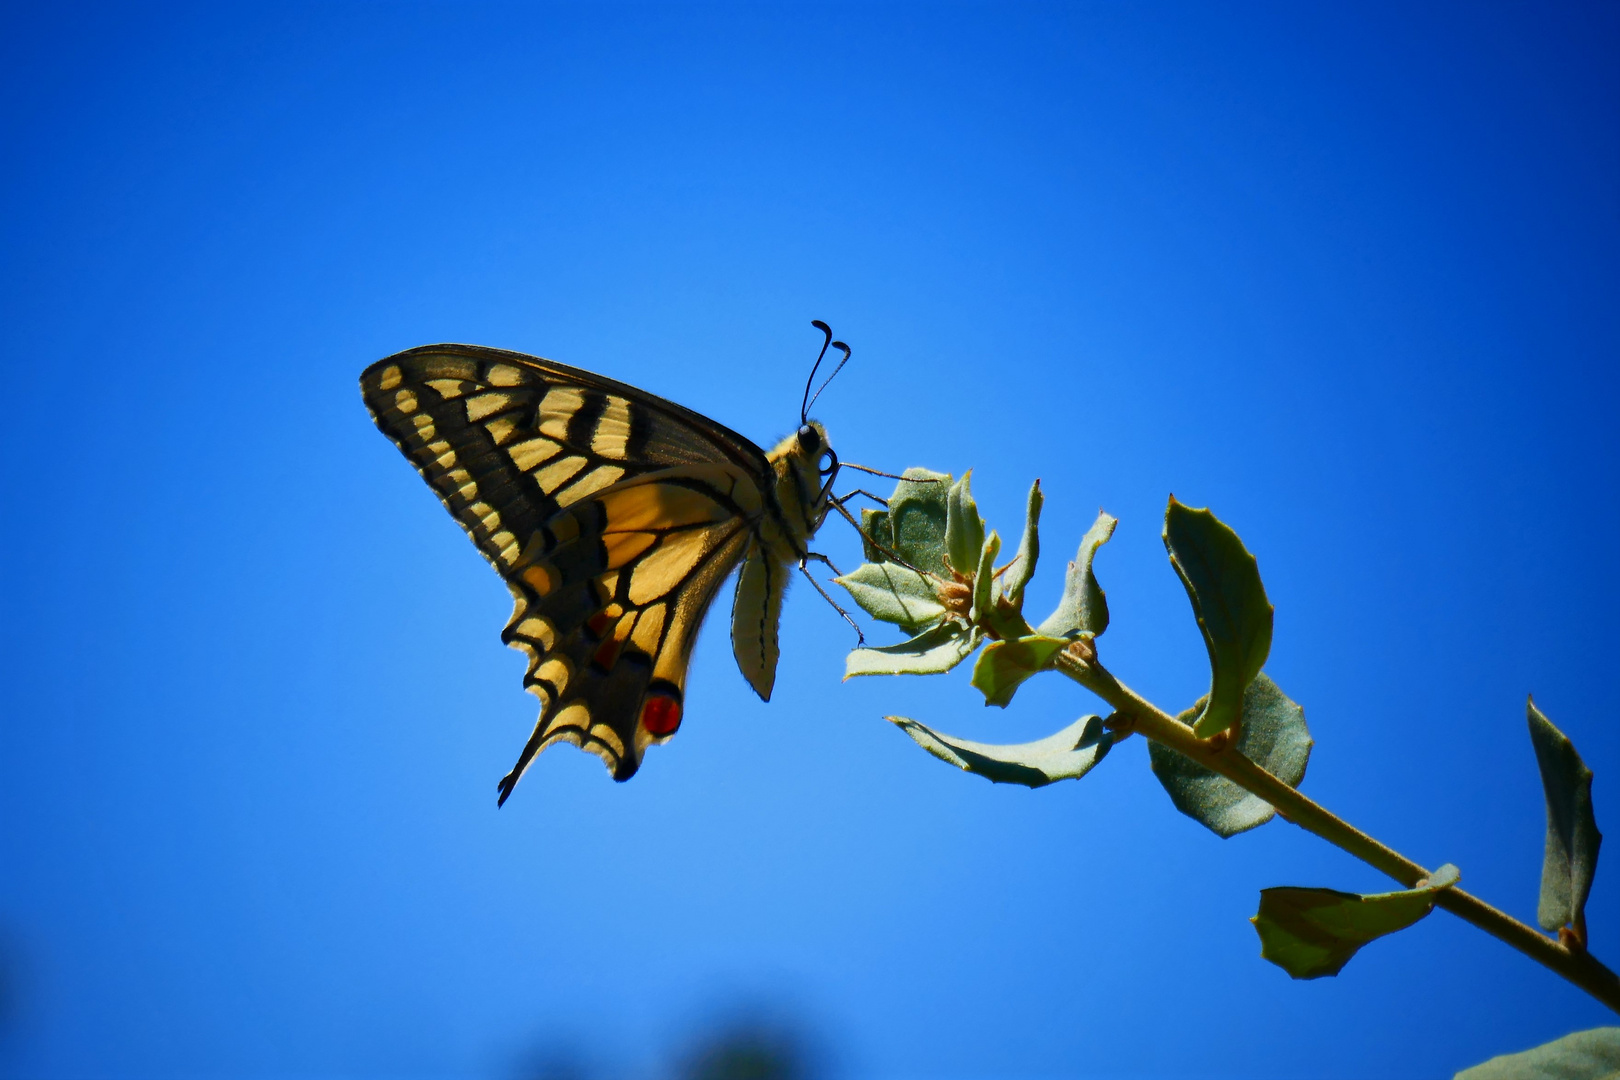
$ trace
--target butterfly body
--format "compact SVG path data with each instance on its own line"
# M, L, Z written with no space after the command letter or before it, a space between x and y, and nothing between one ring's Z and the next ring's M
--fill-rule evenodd
M475 346L434 344L379 360L361 375L362 393L377 425L407 456L506 582L515 602L502 639L529 656L524 685L542 701L539 720L517 763L499 785L502 802L538 752L561 741L600 755L618 781L636 773L646 747L672 738L683 717L685 677L698 627L727 575L739 568L731 628L734 654L749 684L768 701L778 658L777 623L789 573L808 553L807 545L827 512L830 474L825 429L811 420L767 454L749 440L703 416L633 387L537 357Z

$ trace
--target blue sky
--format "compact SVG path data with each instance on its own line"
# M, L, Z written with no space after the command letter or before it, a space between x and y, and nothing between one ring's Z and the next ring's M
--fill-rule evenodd
M507 591L364 412L355 377L374 358L427 341L467 341L547 355L675 398L768 445L789 430L822 317L855 352L817 409L842 457L886 468L968 469L990 523L1015 535L1032 478L1048 493L1037 608L1056 600L1061 564L1100 505L1122 520L1097 567L1115 616L1102 655L1118 675L1167 708L1187 705L1207 684L1204 651L1157 534L1166 495L1215 509L1255 551L1278 614L1269 674L1305 708L1318 745L1303 790L1421 863L1460 865L1465 888L1532 919L1544 820L1523 701L1534 695L1596 768L1599 825L1614 822L1620 431L1615 421L1620 313L1620 17L1611 5L368 5L257 7L5 5L0 39L0 348L13 479L0 497L0 975L0 1068L15 1076L512 1076L549 1055L573 1055L597 1075L649 1076L716 1017L757 1012L804 1032L840 1076L1433 1077L1615 1017L1527 960L1444 913L1364 951L1339 978L1298 984L1261 960L1248 918L1266 885L1386 889L1378 874L1282 822L1224 842L1172 810L1133 739L1081 782L1030 792L955 774L881 722L896 711L986 742L1034 739L1097 707L1074 687L1036 680L1007 711L985 710L962 678L839 682L848 632L808 588L789 598L775 700L760 704L734 668L721 621L698 644L683 731L624 786L568 747L546 753L499 813L493 791L534 721L519 655L500 646ZM1589 908L1597 956L1619 960L1613 869L1600 870ZM859 549L835 522L820 542L837 559Z

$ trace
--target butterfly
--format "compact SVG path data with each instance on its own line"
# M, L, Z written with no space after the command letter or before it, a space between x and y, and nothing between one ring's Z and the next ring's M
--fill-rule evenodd
M570 743L600 756L618 782L636 774L647 746L668 742L683 722L685 677L698 630L723 581L737 568L731 640L740 671L763 700L770 700L779 653L778 619L790 570L814 557L807 546L828 512L839 464L820 422L809 419L810 387L829 346L842 350L846 364L851 351L817 320L825 339L801 401L801 426L769 452L712 419L627 384L534 356L479 346L444 344L417 347L379 360L361 373L361 393L376 425L409 459L509 587L515 604L502 639L529 657L524 684L542 703L537 723L512 770L499 782L501 805L536 756L554 743Z

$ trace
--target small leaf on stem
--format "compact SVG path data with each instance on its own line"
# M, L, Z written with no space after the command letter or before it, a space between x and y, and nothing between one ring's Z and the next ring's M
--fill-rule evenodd
M975 664L971 681L985 696L986 704L1004 707L1009 704L1018 686L1037 672L1047 667L1055 655L1070 644L1069 639L1034 635L1010 640L991 641L981 653Z
M889 511L863 508L861 512L861 536L864 562L876 564L883 561L888 557L877 545L893 550L895 542L893 534L892 522Z
M973 584L972 603L969 622L978 627L990 611L994 596L993 581L994 561L1000 550L1001 542L998 532L992 531L984 541L976 570Z
M847 654L845 679L862 675L935 674L950 670L968 656L978 644L979 634L952 618L904 642L892 646L858 648Z
M1569 924L1584 947L1584 908L1592 883L1602 838L1596 826L1591 799L1592 774L1568 738L1538 710L1531 699L1527 707L1529 728L1544 788L1547 823L1538 917L1542 929L1554 931Z
M1021 611L1025 588L1033 576L1039 555L1038 523L1044 499L1038 478L1032 485L1028 498L1025 529L1014 561L1006 576L1005 593L1009 602L1015 611Z
M1098 636L1108 627L1109 617L1105 596L1093 573L1092 564L1097 550L1110 539L1118 520L1104 512L1100 513L1081 541L1076 558L1068 564L1064 591L1059 605L1036 630L1043 636L1074 637L1086 630Z
M962 478L949 486L947 497L946 549L952 569L965 577L976 566L984 541L984 525L970 491L971 468Z
M847 590L856 603L876 619L896 624L912 634L942 618L948 611L937 595L934 579L892 562L864 563L848 574L832 579Z
M933 755L964 770L976 773L998 783L1015 783L1035 788L1060 780L1081 778L1107 754L1114 737L1104 729L1100 716L1085 717L1054 735L1031 743L1007 745L985 744L944 735L918 722L897 716L886 717Z
M1199 738L1207 738L1230 727L1240 716L1244 689L1262 668L1269 653L1273 626L1273 608L1267 598L1255 560L1232 529L1220 522L1208 509L1190 509L1171 497L1167 508L1163 538L1174 567L1189 596L1210 657L1213 681L1203 712L1192 725Z
M1363 895L1322 888L1281 887L1262 889L1259 911L1251 919L1262 941L1262 957L1280 966L1295 979L1311 979L1336 975L1360 948L1371 941L1414 924L1432 912L1436 892L1455 884L1461 877L1456 867L1447 863L1417 888L1381 894Z
M946 556L946 534L951 475L919 468L906 469L889 500L887 515L892 550L918 570L950 579ZM868 561L878 561L871 554L889 558L880 551L867 555Z
M1262 825L1276 814L1274 808L1258 796L1166 746L1151 740L1148 745L1152 769L1178 809L1225 838ZM1303 780L1313 743L1301 707L1285 695L1266 674L1256 676L1242 696L1242 723L1235 749L1294 788ZM1204 703L1203 698L1179 717L1185 724L1201 713Z

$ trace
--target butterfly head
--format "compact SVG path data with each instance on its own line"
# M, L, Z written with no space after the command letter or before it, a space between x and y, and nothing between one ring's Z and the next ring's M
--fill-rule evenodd
M826 511L830 490L839 470L838 457L830 446L825 428L817 420L805 420L796 432L783 440L769 455L778 472L778 495L784 504L795 503L802 507L804 520L812 532L818 526Z

